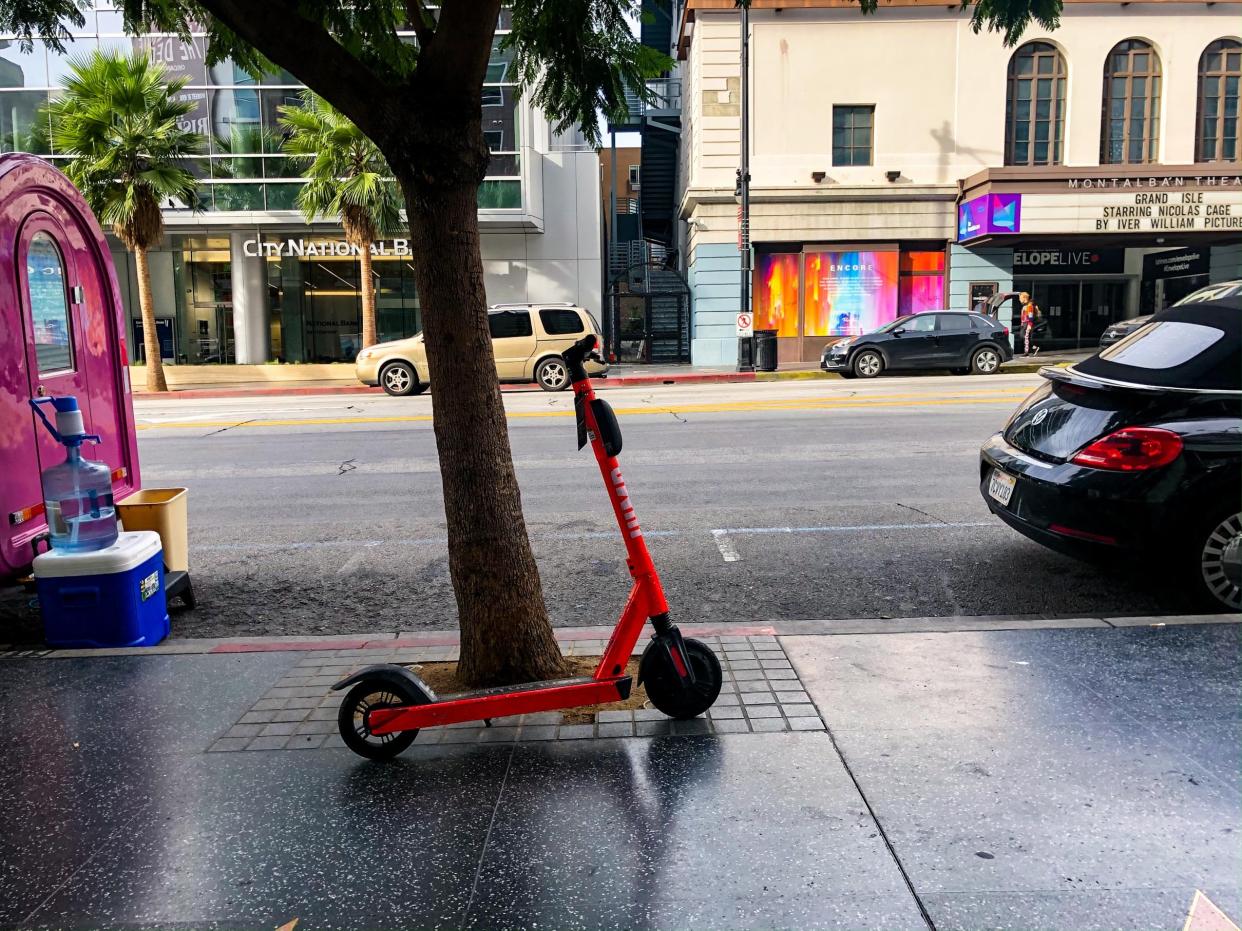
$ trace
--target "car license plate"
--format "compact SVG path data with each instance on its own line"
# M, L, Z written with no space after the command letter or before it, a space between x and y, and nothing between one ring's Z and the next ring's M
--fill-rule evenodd
M1016 478L994 468L989 479L988 495L1003 505L1008 506L1016 486Z

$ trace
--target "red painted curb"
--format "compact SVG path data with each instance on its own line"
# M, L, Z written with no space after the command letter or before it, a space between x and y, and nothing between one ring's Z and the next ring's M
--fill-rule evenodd
M374 394L383 393L381 388L361 385L344 385L340 386L268 387L242 389L236 388L219 388L173 389L166 393L134 390L134 397L142 399L199 399L271 396L298 396L348 394Z

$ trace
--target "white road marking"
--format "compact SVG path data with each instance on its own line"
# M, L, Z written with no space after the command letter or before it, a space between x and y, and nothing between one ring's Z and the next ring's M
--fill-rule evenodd
M447 541L445 537L404 538L385 540L328 540L275 543L248 542L244 543L205 543L192 545L195 551L218 552L293 551L334 548L387 546L391 548L406 546L444 546ZM725 528L711 531L713 535L792 534L825 534L898 530L935 530L992 528L1003 531L1007 526L999 521L989 522L970 522L852 525L809 527ZM614 529L605 531L592 531L569 533L541 533L536 531L529 534L533 540L548 539L559 542L575 540L616 539L619 531ZM693 536L703 530L643 530L645 538Z
M999 527L1004 526L995 520L991 522L955 522L933 523L929 522L917 523L853 525L793 527L727 528L712 531L713 533L732 534L808 534L897 530L908 530Z
M715 529L711 531L717 546L725 562L735 562L741 559L740 555L730 539L726 530L720 529Z

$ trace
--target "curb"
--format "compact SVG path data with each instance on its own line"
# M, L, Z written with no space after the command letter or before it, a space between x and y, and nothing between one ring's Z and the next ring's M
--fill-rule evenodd
M378 387L353 384L343 384L339 386L225 388L201 388L173 389L166 393L134 390L133 397L143 400L200 399L242 397L360 394L380 395L384 392ZM654 386L681 384L741 383L757 381L756 372L722 372L663 375L645 375L606 377L595 380L596 388ZM831 373L792 372L788 373L766 373L779 378L814 377L838 377ZM540 390L534 383L500 385L503 392Z
M817 370L793 370L769 372L732 372L604 377L596 380L597 389L616 387L656 387L677 385L762 383L811 380L840 380L840 373ZM173 389L166 393L157 393L135 390L132 395L139 400L219 399L230 398L367 394L376 396L383 393L381 388L352 384L336 386ZM1049 365L1062 366L1070 363L1006 363L999 374L1032 374ZM502 392L531 391L539 390L534 384L501 385Z
M712 624L687 624L682 627L684 635L703 637L778 637L916 634L1087 628L1107 630L1132 627L1167 628L1176 626L1242 624L1242 614L1183 615L1114 617L1088 617L1033 615L1003 615L735 622ZM222 655L246 653L344 651L361 654L371 650L391 650L395 648L456 647L461 642L458 631L444 631L360 633L344 635L169 639L153 647L89 649L59 649L36 645L0 645L0 658L86 658L103 656L166 655ZM563 644L584 641L606 642L613 632L612 626L553 628L556 639Z

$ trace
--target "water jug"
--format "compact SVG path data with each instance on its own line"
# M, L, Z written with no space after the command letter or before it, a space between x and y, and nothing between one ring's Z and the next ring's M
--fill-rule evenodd
M66 461L43 471L41 478L47 522L53 550L80 552L106 548L118 539L118 530L112 491L111 471L106 464L83 458L81 448L84 441L101 442L98 436L86 434L76 397L30 399L30 403L54 438L66 448ZM39 404L51 404L55 411L56 426L49 421Z

